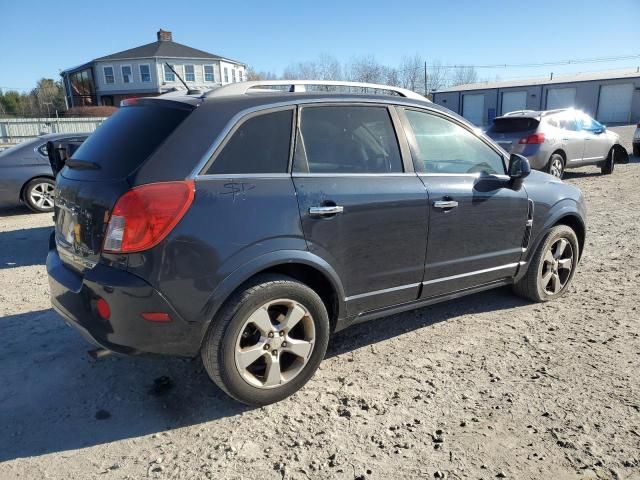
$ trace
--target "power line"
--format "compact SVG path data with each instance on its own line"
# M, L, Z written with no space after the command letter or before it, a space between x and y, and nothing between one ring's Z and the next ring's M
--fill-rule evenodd
M582 64L599 63L610 62L640 58L640 54L633 55L624 55L604 57L599 57L571 60L551 61L547 62L531 63L496 64L480 64L476 65L468 64L437 64L427 65L428 68L485 68L489 69L496 68L513 68L536 67L556 66Z

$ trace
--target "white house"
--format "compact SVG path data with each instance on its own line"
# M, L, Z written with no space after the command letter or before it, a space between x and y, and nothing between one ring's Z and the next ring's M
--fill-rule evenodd
M68 107L79 106L110 105L118 106L123 99L145 96L155 96L177 88L184 89L183 85L166 64L168 63L187 84L191 88L206 90L225 84L244 81L246 77L246 65L240 62L173 42L172 33L161 29L157 33L157 41L144 45L98 58L80 66L61 71Z

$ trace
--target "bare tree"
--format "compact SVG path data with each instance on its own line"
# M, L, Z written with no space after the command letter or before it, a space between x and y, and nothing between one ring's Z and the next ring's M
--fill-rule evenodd
M248 67L247 72L247 81L268 80L272 80L277 79L277 75L270 71L257 71L252 67Z
M351 61L348 70L348 78L353 81L369 83L380 83L384 81L384 67L376 61L374 57L370 55L357 57Z
M433 62L428 66L427 71L427 86L426 91L430 93L436 90L439 90L447 85L447 69L443 67L442 63L438 60Z
M451 80L451 85L455 86L458 85L464 85L472 83L476 83L478 80L478 76L477 72L473 66L462 66L454 69L452 73Z
M325 80L339 80L343 78L342 66L338 60L333 56L329 54L320 54L317 64L318 75L319 75L318 79Z
M417 54L411 57L405 55L401 60L399 70L400 74L401 86L407 89L418 92L424 92L424 63L423 58Z

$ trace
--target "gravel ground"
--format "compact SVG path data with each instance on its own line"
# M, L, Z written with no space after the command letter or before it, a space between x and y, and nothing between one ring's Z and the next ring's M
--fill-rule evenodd
M554 479L613 478L640 479L640 317L638 297L640 274L640 158L626 166L618 165L613 176L601 176L595 167L570 172L565 180L583 189L589 205L588 245L571 289L562 300L543 305L528 303L501 289L356 326L335 336L317 374L301 392L278 404L253 410L236 404L209 382L199 360L109 357L94 362L85 354L89 346L50 309L44 260L51 226L50 215L31 215L20 209L0 212L0 311L0 479L28 478L103 479L177 478L182 479L219 478L299 479L480 478ZM634 128L617 128L629 142Z

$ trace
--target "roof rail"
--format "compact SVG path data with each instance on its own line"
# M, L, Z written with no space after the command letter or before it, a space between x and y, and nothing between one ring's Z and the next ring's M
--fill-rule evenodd
M263 93L265 87L278 86L289 86L289 92L306 92L305 86L331 86L381 90L395 93L400 96L407 98L424 101L429 101L426 97L404 88L378 84L358 82L325 80L266 80L262 81L248 81L230 84L206 92L203 97L223 97L248 94L251 89L262 89Z

